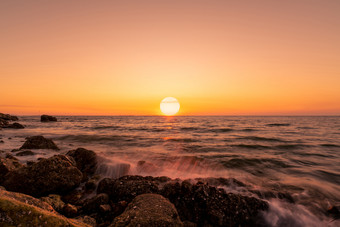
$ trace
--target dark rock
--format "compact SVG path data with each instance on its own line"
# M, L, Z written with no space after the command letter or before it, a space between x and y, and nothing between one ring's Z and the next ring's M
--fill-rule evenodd
M166 199L162 196L157 194L144 194L138 196L131 202L123 213L119 216L115 218L113 223L110 227L117 226L139 226L143 227L156 226L183 226L183 224L179 218L177 211L173 204Z
M97 193L104 193L108 194L113 202L117 202L123 200L129 202L133 199L138 195L149 193L159 193L158 187L158 183L152 177L132 176L125 176L115 180L106 178L99 182L97 190Z
M41 115L41 122L48 122L52 121L56 122L57 120L57 118L49 115Z
M26 151L19 152L15 155L18 156L26 156L32 155L36 154L34 153L33 152L29 150L24 150Z
M99 209L101 213L108 213L112 211L110 210L112 210L110 205L108 204L103 204L99 206Z
M54 142L50 139L45 138L42 136L31 136L33 137L28 137L25 142L21 147L20 149L48 149L59 150L59 149Z
M7 114L0 113L0 119L6 120L9 121L17 121L18 119L18 117Z
M8 158L4 158L0 157L0 185L5 179L5 175L10 172L15 170L23 166L23 165L18 162L18 160Z
M97 165L97 156L95 152L91 150L89 150L82 148L77 148L79 149L69 151L67 154L68 155L74 158L75 162L76 160L77 168L86 176L87 176L95 173Z
M69 219L55 212L53 208L48 204L40 200L24 194L12 192L7 191L0 189L0 220L1 226L66 226L83 227L90 226L78 220Z
M86 200L83 205L82 210L85 214L90 214L95 213L99 211L100 211L100 205L104 205L109 203L109 197L107 194L103 193L93 196L95 197Z
M11 124L8 124L2 127L5 128L20 129L26 128L24 126L19 123L15 123Z
M60 195L52 194L51 194L46 197L39 198L43 201L47 203L53 207L57 212L62 213L63 211L63 207L64 209L65 204L61 199Z
M4 143L4 141L2 140L0 140L0 143Z
M332 216L336 219L340 219L340 206L331 206L327 211L328 214Z
M70 204L66 204L63 208L63 214L67 217L71 218L77 216L78 211L76 207L75 206Z
M80 216L75 218L76 220L80 220L79 221L87 224L94 227L95 226L97 226L96 220L94 218L84 215L86 216Z
M70 157L62 155L57 155L50 158L41 160L28 166L17 169L6 174L6 179L3 184L8 190L19 192L38 197L46 195L55 193L62 194L67 192L71 190L80 184L82 178L82 174L75 166L74 160Z
M62 196L62 200L67 203L69 203L75 205L83 205L83 201L81 199L84 195L84 191L76 189L74 190L73 190L65 195Z
M17 161L18 161L18 159L12 155L10 154L6 154L5 158L10 159Z
M97 182L96 179L91 179L85 183L85 191L88 192L93 192L96 188L97 184L95 183Z
M3 127L7 126L9 124L8 121L1 118L0 119L0 129Z
M171 182L164 185L161 194L170 200L176 207L181 218L181 220L195 223L199 226L250 226L254 225L260 211L268 209L268 203L264 201L251 197L243 196L238 194L226 193L223 189L219 189L207 185L201 182L192 185L187 181L185 181L180 184L179 182L175 183Z

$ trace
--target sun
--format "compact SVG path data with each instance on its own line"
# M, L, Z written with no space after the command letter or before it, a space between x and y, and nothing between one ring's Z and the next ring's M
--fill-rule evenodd
M163 114L168 115L166 116L171 116L176 114L179 110L180 109L180 105L177 99L173 97L167 97L163 99L160 104L160 108Z

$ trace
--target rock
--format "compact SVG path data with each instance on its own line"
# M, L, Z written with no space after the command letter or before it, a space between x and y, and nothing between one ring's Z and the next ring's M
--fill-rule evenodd
M8 121L1 118L0 119L0 129L3 127L7 126L9 124Z
M80 199L83 197L84 193L84 191L76 189L75 189L63 196L62 195L62 200L67 203L69 203L75 205L82 205L83 203L84 202Z
M48 149L59 150L59 149L54 142L50 139L45 138L42 136L34 136L30 137L27 137L25 143L19 148L22 149Z
M132 176L125 176L115 180L109 178L105 178L98 183L97 193L104 193L108 194L110 198L113 202L117 202L123 200L130 202L138 195L149 193L159 193L158 187L158 183L152 177Z
M92 198L88 199L84 202L84 204L82 208L82 211L87 214L90 214L98 212L100 209L100 205L104 205L109 203L109 197L107 194L103 193L97 195Z
M258 216L260 211L268 209L268 203L253 197L242 196L238 194L226 193L223 189L219 189L212 187L200 182L193 184L187 181L183 181L182 183L177 182L177 183L172 182L165 184L161 192L162 195L170 200L176 207L180 216L181 220L192 222L200 226L253 226L259 217Z
M70 157L62 155L56 155L52 157L47 159L43 159L28 166L17 169L6 174L6 179L2 184L9 190L19 192L38 197L54 193L61 194L65 193L71 190L76 187L80 184L82 178L82 174L75 166L74 160Z
M36 154L34 153L33 152L29 150L24 150L26 151L19 152L15 155L18 156L26 156L32 155Z
M5 175L10 172L15 170L23 166L22 164L17 161L19 160L8 158L4 158L0 157L0 185L5 179Z
M144 194L138 196L131 202L123 213L119 216L115 218L113 223L110 227L119 226L139 226L143 227L156 226L183 226L183 224L180 220L176 209L173 204L166 199L162 196L157 194Z
M75 206L70 204L66 204L63 208L63 214L67 217L73 217L77 216L78 210Z
M56 213L52 207L48 204L38 199L20 193L10 192L0 189L0 220L1 226L51 226L60 227L64 226L83 227L90 226L78 220L69 219Z
M94 227L95 226L97 226L96 220L94 218L84 215L86 216L80 216L75 218L75 219L87 224Z
M8 124L2 127L5 128L20 129L26 128L24 126L19 123L15 123L11 124Z
M53 207L53 209L60 213L64 212L63 211L63 207L64 209L65 204L61 199L60 195L52 194L51 194L46 197L42 197L40 198L42 201L47 203Z
M84 186L86 192L88 193L92 192L96 189L97 185L97 182L98 180L94 178L92 178L86 182Z
M11 121L17 121L18 119L18 117L7 114L0 113L0 119Z
M108 204L103 204L99 206L99 209L101 213L108 213L112 211L110 210L112 210L110 205Z
M77 148L79 149L69 151L67 154L68 155L74 158L75 162L76 160L77 168L86 176L87 176L95 173L97 165L97 156L95 152L91 150L89 150L82 148Z
M52 121L56 122L57 120L57 118L49 115L41 115L41 122L48 122Z
M340 206L331 206L327 211L328 214L332 216L334 217L332 218L339 219L340 219Z

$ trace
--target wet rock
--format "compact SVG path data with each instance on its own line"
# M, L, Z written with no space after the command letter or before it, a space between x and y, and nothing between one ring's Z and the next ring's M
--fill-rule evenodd
M117 202L123 200L129 202L133 199L138 195L149 193L159 193L158 187L158 183L152 177L132 176L125 176L115 180L109 178L105 178L98 183L97 193L104 193L108 194L110 198L113 202Z
M110 210L112 210L110 205L108 204L102 204L104 205L100 205L99 208L100 212L103 213L108 213L112 211Z
M20 129L26 128L24 126L19 123L15 123L11 124L8 124L2 127L5 128Z
M51 121L56 122L57 120L57 118L49 115L41 115L41 122L50 122Z
M53 207L53 209L60 213L64 212L63 211L63 207L64 209L65 204L61 199L60 195L52 194L51 194L46 197L42 197L40 198L42 201L47 203Z
M17 121L18 119L18 117L16 116L11 115L7 114L0 113L0 119L10 121Z
M113 223L110 227L117 226L139 226L143 227L156 226L183 226L183 224L180 220L176 209L173 204L166 199L162 196L157 194L144 194L138 196L131 202L123 213L119 216L115 218Z
M15 155L18 156L28 156L36 154L34 153L33 152L29 150L24 150L26 151L19 152Z
M83 203L84 202L80 199L83 197L84 193L84 191L76 189L74 190L73 190L67 193L67 194L62 196L62 200L67 203L69 203L75 205L82 205Z
M69 219L56 213L52 207L48 204L40 200L24 194L12 192L10 192L0 189L0 220L1 226L63 226L67 226L84 227L88 225L78 220Z
M54 142L50 139L45 138L42 136L34 136L30 137L27 137L25 143L19 148L22 149L48 149L59 150L59 149Z
M23 166L22 164L17 161L19 160L8 158L4 158L0 157L0 185L5 179L5 175L10 172L15 170Z
M18 161L18 159L12 155L10 154L6 154L5 158L10 159L17 161Z
M63 214L67 217L71 217L69 218L77 216L78 210L75 206L70 204L66 204L63 208Z
M8 121L0 118L0 129L3 127L7 126L9 124Z
M0 140L0 143L4 143L4 141L2 140Z
M92 198L86 200L83 205L82 210L84 213L89 214L95 213L100 211L100 206L103 205L108 204L109 202L109 197L107 194L103 193L97 195Z
M96 220L94 218L84 215L86 216L82 216L76 217L76 220L80 220L79 221L87 224L94 227L95 226L97 226Z
M96 188L97 184L97 180L95 179L92 179L88 180L85 184L85 191L89 193L89 192L93 192Z
M238 194L226 193L223 189L219 189L207 185L201 182L192 185L187 181L180 183L175 183L171 182L164 185L161 194L170 200L176 207L180 216L181 220L195 223L199 226L251 226L255 224L259 212L263 210L267 210L268 206L267 202L251 197L243 196Z
M340 206L331 206L327 211L328 214L332 216L336 219L340 219Z
M83 176L87 176L95 173L97 165L97 156L95 152L91 150L89 150L82 148L77 148L79 149L69 151L67 154L69 156L73 157L76 162L77 166L77 168L85 175Z
M82 174L75 166L74 160L70 157L62 155L57 155L47 159L43 159L31 165L17 169L6 174L6 179L2 184L9 190L19 192L38 197L46 195L55 193L62 194L67 192L78 186L80 183L82 178Z

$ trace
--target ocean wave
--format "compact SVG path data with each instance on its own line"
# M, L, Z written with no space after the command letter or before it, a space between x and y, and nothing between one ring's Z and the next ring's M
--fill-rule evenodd
M247 136L243 137L239 137L235 139L246 140L262 141L275 142L288 142L286 141L281 139L275 138L262 137L256 136Z
M221 161L224 166L228 168L241 168L253 166L259 166L259 168L264 167L274 167L287 168L292 166L283 161L276 159L262 158L256 159L258 158L233 158L227 161Z
M288 126L292 125L288 123L269 123L271 124L266 124L266 126L273 127Z

